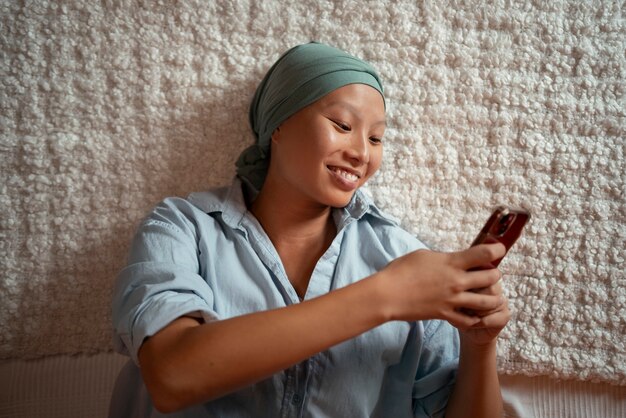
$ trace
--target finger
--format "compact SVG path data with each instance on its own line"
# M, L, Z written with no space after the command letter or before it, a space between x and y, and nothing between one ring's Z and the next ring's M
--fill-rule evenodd
M481 244L460 252L454 253L456 256L454 257L457 267L467 270L474 268L478 268L489 265L493 261L500 259L506 254L506 249L504 245L500 243L494 243L492 244Z
M499 281L490 286L484 287L483 288L471 289L471 291L479 294L492 295L503 295L503 289L501 284L502 282L501 280L497 280Z
M472 292L466 292L461 294L456 298L455 303L460 309L469 310L469 312L497 310L505 301L501 295L483 295Z
M478 322L471 327L474 329L487 328L500 329L504 328L511 318L511 314L507 306L505 308L499 311L489 315L480 318Z
M471 310L472 314L478 317L483 318L508 309L508 305L506 299L503 299L503 302L497 307L493 309L489 310Z
M502 277L502 273L497 269L491 269L487 270L479 270L471 271L466 273L466 279L467 289L471 289L472 291L479 292L484 289L488 289L496 285L500 281Z
M448 314L446 320L453 326L458 329L462 331L475 327L480 322L480 318L476 316L458 311L453 311Z

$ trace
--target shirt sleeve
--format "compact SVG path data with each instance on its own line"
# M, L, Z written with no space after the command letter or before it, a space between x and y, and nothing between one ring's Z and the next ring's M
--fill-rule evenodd
M421 351L413 391L414 417L443 417L449 397L454 387L458 367L459 353L459 332L446 321L438 320L426 321L424 332L424 344Z
M112 310L114 333L114 346L118 352L129 355L138 364L137 352L146 338L153 335L177 318L186 315L194 315L208 321L216 319L217 315L213 309L213 291L199 273L200 267L198 259L197 230L192 214L193 210L187 202L181 199L166 199L141 223L132 243L128 264L118 275L113 295Z

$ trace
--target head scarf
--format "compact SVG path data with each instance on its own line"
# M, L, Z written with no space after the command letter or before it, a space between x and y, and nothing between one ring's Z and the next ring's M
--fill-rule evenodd
M257 142L242 152L236 164L238 175L256 190L260 190L265 179L269 163L270 145L271 135L278 126L293 114L333 91L346 85L359 83L371 86L383 94L383 88L378 75L371 65L339 49L315 42L294 47L281 56L265 76L255 92L249 111L249 121Z

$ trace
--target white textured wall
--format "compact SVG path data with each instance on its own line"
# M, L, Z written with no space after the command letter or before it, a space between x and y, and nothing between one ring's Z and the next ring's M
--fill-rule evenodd
M624 176L626 51L626 26L621 1L416 1L370 2L324 1L309 5L267 1L206 2L202 1L101 2L0 0L0 172L2 176L0 203L0 357L17 358L63 353L96 352L110 349L109 300L115 274L123 264L134 227L143 214L162 198L231 182L236 155L252 140L247 124L247 106L258 80L282 51L298 43L317 40L336 45L372 62L380 71L387 89L390 122L383 169L368 187L380 205L435 249L458 250L467 246L496 203L523 205L533 210L533 224L502 265L514 315L500 342L500 370L505 373L540 374L626 384L626 279L625 275L626 217Z

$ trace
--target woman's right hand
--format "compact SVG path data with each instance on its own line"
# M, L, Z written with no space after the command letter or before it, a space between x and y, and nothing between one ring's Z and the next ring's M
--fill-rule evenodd
M482 244L460 252L448 253L420 250L410 253L393 261L376 275L385 297L384 309L388 317L394 320L405 320L409 321L431 319L445 319L458 329L465 330L481 320L473 311L487 311L496 309L506 302L501 296L492 295L487 292L479 293L475 290L488 288L495 285L502 278L499 269L474 270L504 256L506 248L501 244Z

